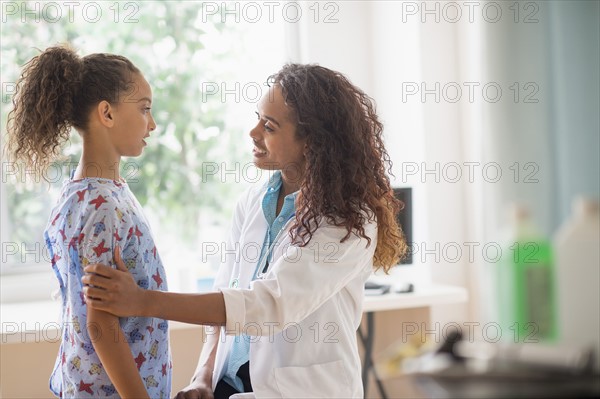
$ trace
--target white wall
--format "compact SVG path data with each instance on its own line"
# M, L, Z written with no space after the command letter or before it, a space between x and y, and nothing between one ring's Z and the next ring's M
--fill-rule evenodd
M352 82L368 93L372 92L373 84L372 63L370 59L372 55L372 27L370 18L372 6L368 1L354 1L350 2L319 2L318 7L312 2L301 2L302 10L302 17L295 27L298 35L298 53L293 55L296 61L304 63L316 63L334 70L338 70L348 76Z
M428 195L427 188L412 171L425 160L425 143L423 109L420 102L412 101L403 102L402 93L405 82L418 82L422 80L422 68L420 38L420 25L416 23L397 23L402 8L400 2L373 2L371 6L371 27L373 31L371 47L371 57L367 60L372 63L374 86L371 96L377 101L378 114L384 124L384 135L386 146L393 163L392 185L400 187L413 187L413 240L417 243L427 242L428 230L426 204ZM413 255L413 264L395 268L391 274L400 281L413 282L417 287L431 283L430 265L421 261L421 253Z

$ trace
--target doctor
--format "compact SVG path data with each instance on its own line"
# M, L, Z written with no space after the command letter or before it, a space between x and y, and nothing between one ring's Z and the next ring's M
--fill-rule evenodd
M251 131L254 162L258 168L275 171L266 185L253 187L243 194L237 205L224 262L217 275L214 293L182 294L145 290L138 286L116 253L119 271L100 265L87 266L84 281L87 306L122 316L148 316L204 325L208 338L202 349L197 369L189 386L177 394L178 398L220 398L251 391L257 397L297 398L302 397L363 397L356 332L361 320L364 283L374 268L388 270L407 250L395 217L400 204L393 196L385 170L391 166L382 138L383 127L377 117L372 100L339 73L320 66L290 64L270 78L271 86L257 106L257 125Z

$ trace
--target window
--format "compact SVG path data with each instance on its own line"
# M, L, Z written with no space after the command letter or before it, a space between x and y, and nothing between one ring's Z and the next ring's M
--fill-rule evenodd
M121 159L121 173L144 208L155 236L173 290L196 290L195 280L214 271L219 262L218 258L208 256L226 240L229 223L236 200L247 185L267 178L266 173L255 169L251 163L251 141L247 133L255 122L254 106L266 89L266 76L278 70L285 61L284 22L282 18L267 18L266 10L245 10L245 3L205 2L26 2L3 3L1 60L2 74L1 122L4 134L8 113L12 107L11 98L22 65L42 50L58 43L70 42L82 55L98 52L116 53L126 56L141 70L153 89L153 115L158 125L141 157ZM81 140L74 130L70 142L63 148L64 159L56 163L37 181L30 172L2 158L1 212L3 301L9 275L46 272L51 280L50 263L43 242L43 232L51 209L56 201L63 181L76 166L81 152Z

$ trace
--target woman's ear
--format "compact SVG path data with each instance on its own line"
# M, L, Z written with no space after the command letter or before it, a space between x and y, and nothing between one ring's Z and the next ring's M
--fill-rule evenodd
M109 102L103 99L98 105L96 110L99 121L104 127L110 128L114 126L114 122L113 115L114 110L111 106Z

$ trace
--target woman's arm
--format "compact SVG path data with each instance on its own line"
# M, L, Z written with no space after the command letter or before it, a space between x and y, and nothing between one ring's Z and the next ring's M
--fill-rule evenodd
M217 292L198 294L186 294L144 290L146 300L141 307L142 315L151 317L155 317L183 322L192 324L213 325L225 325L226 321L225 303L222 293Z
M226 325L226 334L236 334L250 323L260 323L267 320L269 328L260 330L267 334L278 332L290 323L298 323L314 311L358 275L371 270L377 232L376 225L372 223L364 227L372 240L371 245L367 247L367 241L354 234L340 243L346 232L344 228L326 224L315 231L310 245L305 247L291 246L287 249L286 256L279 259L274 263L268 279L255 281L252 288L248 290L222 288L221 292L200 294L181 294L143 290L137 286L121 261L117 263L119 271L98 264L87 266L84 271L95 274L82 277L82 282L98 287L85 287L84 291L88 305L121 316L133 315L159 317L193 324Z
M117 317L103 311L92 309L88 307L87 326L95 350L110 379L122 398L148 398L148 394L146 390L135 363L129 346L122 331Z
M226 321L225 304L223 296L220 292L197 294L182 294L141 289L136 283L123 262L119 251L115 251L115 258L118 270L98 264L87 266L84 270L87 274L82 278L82 282L87 285L84 290L88 308L105 311L121 317L134 316L154 317L194 324L213 325L224 325Z

